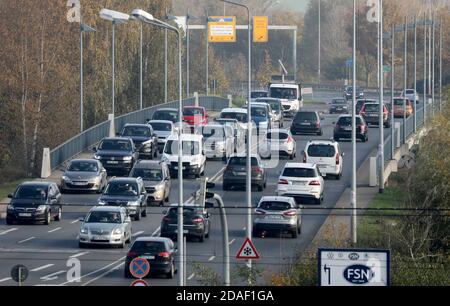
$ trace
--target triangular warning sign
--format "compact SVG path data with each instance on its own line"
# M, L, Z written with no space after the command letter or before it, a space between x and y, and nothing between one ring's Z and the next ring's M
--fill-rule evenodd
M237 259L247 259L245 260L252 259L259 259L260 257L255 247L249 238L247 237L236 256Z

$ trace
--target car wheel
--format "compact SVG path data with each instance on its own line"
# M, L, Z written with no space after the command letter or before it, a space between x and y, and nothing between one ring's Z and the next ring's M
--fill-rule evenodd
M62 215L62 207L60 207L58 211L58 214L54 217L54 221L61 221Z
M229 185L224 183L223 184L223 190L225 191L229 191L230 189Z
M257 190L260 192L262 192L264 189L263 183L262 185L258 185Z
M6 224L9 225L13 225L14 224L13 220L7 218L6 220Z
M138 211L135 216L134 219L135 221L139 221L141 218L141 213L142 212Z
M124 277L127 278L132 278L132 276L128 268L125 268L124 271Z
M301 222L297 227L297 233L300 234L301 234L301 230L302 232L301 227Z
M86 248L86 244L79 242L78 246L79 244L79 248L82 248L80 249Z
M260 238L261 237L261 233L257 230L254 228L253 228L252 232L252 236L256 238Z
M198 238L199 242L203 243L205 240L205 232L203 232L201 236Z
M208 232L205 236L205 238L208 238L209 240L211 227L209 224L208 231Z
M167 203L169 202L169 196L168 196L163 200ZM163 203L163 205L164 205L164 204Z
M292 231L291 234L292 238L294 238L294 239L298 237L298 229L296 229Z
M340 141L339 140L339 138L335 136L334 135L333 140L336 142Z
M173 262L172 261L170 270L166 275L166 277L169 279L173 279L175 272L175 270Z
M124 235L122 242L118 247L121 249L124 249L126 245L126 239Z
M323 131L321 129L317 134L318 136L322 136L323 135Z
M295 153L294 153L289 156L290 160L293 160L295 156Z
M142 211L141 216L143 217L147 217L147 207Z
M153 155L154 158L157 158L158 156L158 151L156 148Z
M44 222L45 225L50 225L51 221L51 214L49 210L46 215L46 218Z
M129 243L127 244L131 243L132 235L130 231L128 239L125 241L126 244Z

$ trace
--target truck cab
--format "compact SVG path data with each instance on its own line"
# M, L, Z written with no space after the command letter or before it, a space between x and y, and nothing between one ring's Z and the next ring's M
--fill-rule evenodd
M280 99L283 109L283 113L285 117L293 117L303 106L303 99L301 93L301 85L293 82L278 82L276 83L271 83L269 86L269 96L272 98Z

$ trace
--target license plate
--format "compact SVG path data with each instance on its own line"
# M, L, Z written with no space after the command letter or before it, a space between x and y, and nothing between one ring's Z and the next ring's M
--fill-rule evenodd
M107 161L107 164L118 164L118 161Z
M240 176L245 176L246 174L246 172L236 172L235 175Z
M278 215L275 215L271 216L267 216L266 219L275 220L281 220L282 218L282 217Z
M98 241L101 240L108 240L109 242L109 237L97 236L95 236L91 239L94 240Z
M174 169L177 170L179 169L178 166L175 166ZM186 168L187 167L182 167L182 170L185 170Z
M301 125L306 126L312 125L309 123L301 123Z
M350 131L353 129L350 127L344 127L344 130L346 131Z
M76 186L84 186L88 184L81 182L80 182L74 182L73 184Z
M155 256L140 256L141 258L149 260L154 260L155 258Z
M303 182L293 182L293 185L302 186L303 186L307 183Z
M30 217L33 215L30 213L19 213L19 216L22 217Z

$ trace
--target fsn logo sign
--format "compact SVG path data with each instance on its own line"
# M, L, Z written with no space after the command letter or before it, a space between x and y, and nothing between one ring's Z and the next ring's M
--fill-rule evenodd
M349 282L353 284L358 285L369 283L375 275L371 268L364 265L354 265L347 267L344 271L344 278Z

